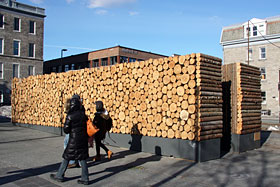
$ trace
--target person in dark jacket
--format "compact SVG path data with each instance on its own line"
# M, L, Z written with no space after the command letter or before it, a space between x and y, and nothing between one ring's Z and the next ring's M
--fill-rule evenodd
M84 111L80 100L73 96L70 101L70 109L66 117L66 120L64 126L64 132L69 135L69 141L63 154L63 160L58 171L56 175L52 174L50 175L51 179L61 182L65 181L64 180L64 174L67 169L68 164L70 160L77 160L80 162L82 170L81 180L76 181L80 184L88 185L88 169L87 165L86 160L89 156L88 147L88 141L87 128L86 124L87 118Z
M96 146L96 155L93 159L93 161L97 161L101 160L100 149L101 146L107 154L109 160L110 159L113 153L101 142L105 139L106 132L107 132L105 127L106 125L106 120L108 120L109 116L109 115L108 111L104 108L103 103L102 101L97 101L95 102L96 106L96 111L95 116L93 122L100 130L94 135Z

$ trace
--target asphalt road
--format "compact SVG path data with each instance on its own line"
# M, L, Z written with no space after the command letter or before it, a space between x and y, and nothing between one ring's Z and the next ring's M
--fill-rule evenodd
M109 161L105 158L100 162L88 161L89 171L90 186L112 186L116 187L133 186L177 186L203 186L207 187L216 186L229 186L236 187L243 186L258 187L267 186L272 187L280 186L279 180L280 176L280 132L268 132L262 132L262 147L258 149L239 154L235 153L229 153L220 159L210 161L201 163L197 163L186 160L175 158L158 156L147 153L135 152L125 149L117 147L109 147L114 152L113 159ZM57 186L80 186L76 181L80 179L81 169L79 168L68 169L65 175L66 181L62 183L50 181L49 175L56 172L62 159L63 145L63 137L31 129L15 126L8 122L0 123L0 186L12 187L17 186L42 186L46 187ZM95 155L94 149L90 149L90 157Z

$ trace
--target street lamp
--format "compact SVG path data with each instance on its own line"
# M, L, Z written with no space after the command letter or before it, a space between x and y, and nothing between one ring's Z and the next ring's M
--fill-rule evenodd
M61 49L61 58L63 58L63 52L68 50L66 49Z
M62 124L63 120L61 116L61 120L60 133L61 137L63 135ZM62 63L63 53L65 51L67 51L67 49L61 49L61 65L62 67ZM61 90L61 104L62 102L63 94L63 90ZM63 106L61 106L62 110L61 108L61 113L64 113L63 112ZM62 114L60 115L64 116Z

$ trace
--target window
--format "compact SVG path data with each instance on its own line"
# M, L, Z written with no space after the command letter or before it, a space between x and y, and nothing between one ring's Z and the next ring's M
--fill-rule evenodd
M261 92L262 102L262 104L266 104L266 92Z
M4 91L2 90L0 90L0 103L3 103L4 101L4 93L3 95Z
M110 65L111 65L117 64L117 56L112 56L114 57L110 57Z
M36 22L32 21L30 21L29 24L29 33L31 34L35 34L36 30Z
M261 115L264 116L270 116L271 114L271 110L261 110Z
M0 79L3 79L4 76L3 75L4 66L2 62L0 62Z
M28 56L31 57L35 57L35 44L33 43L29 43L29 52Z
M263 68L260 68L261 72L261 78L262 80L266 79L266 70L263 66Z
M107 66L108 64L108 58L102 58L101 61L101 66Z
M91 66L95 67L99 67L99 59L95 59L94 61L93 59L93 65Z
M65 69L64 67L65 72L69 71L69 65L65 65Z
M121 56L120 59L120 63L123 63L128 62L128 57Z
M247 48L246 53L247 58L246 61L248 61L248 51L249 53L249 60L252 60L252 55L253 51L252 48L249 48L249 52Z
M20 18L16 18L15 16L14 21L14 31L19 31L20 33L20 25L21 21Z
M266 59L266 48L265 47L261 47L259 51L260 51L260 57L258 58L262 59Z
M71 64L71 70L75 70L75 64Z
M14 77L19 78L19 64L13 64L13 79Z
M258 31L257 26L253 26L253 36L257 36L258 35Z
M248 37L249 34L249 38L251 36L251 32L249 31L251 31L250 27L246 27L246 30L245 37Z
M129 58L129 62L135 62L137 60L134 58Z
M56 72L57 70L57 69L54 65L54 68L53 66L51 72Z
M28 69L28 75L30 76L31 75L35 75L35 67L33 66L29 66Z
M14 48L13 52L13 55L18 56L20 56L20 41L14 40L13 45L13 50Z
M246 22L243 24L244 28L244 38L248 38L248 34L250 38L251 37L257 37L261 36L266 35L266 28L267 24L265 20L263 20L253 19L249 21L249 22L250 23Z
M4 26L4 15L0 14L0 28L2 28L3 30Z
M60 66L62 65L58 66L58 71L59 73L62 72L62 66Z
M0 54L3 54L4 52L4 42L3 38L0 38Z

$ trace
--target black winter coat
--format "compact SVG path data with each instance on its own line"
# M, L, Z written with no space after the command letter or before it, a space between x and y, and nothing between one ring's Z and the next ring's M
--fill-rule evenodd
M67 160L84 160L88 158L89 157L88 146L88 139L86 122L87 118L83 110L77 110L72 112L71 112L67 115L66 120L64 126L64 131L67 135L69 132L69 139L68 144L63 154L63 158Z
M106 118L105 120L103 116L102 118L102 113L96 112L95 115L93 122L97 127L100 130L94 135L96 139L102 140L105 139L106 131L105 124L106 126Z

